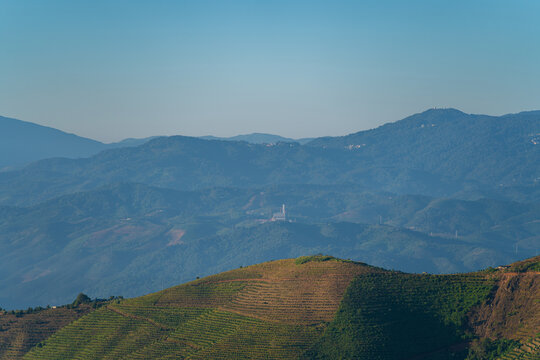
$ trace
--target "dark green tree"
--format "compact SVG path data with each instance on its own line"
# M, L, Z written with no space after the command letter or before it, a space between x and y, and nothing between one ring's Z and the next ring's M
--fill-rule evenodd
M74 301L73 300L72 306L77 306L81 304L86 304L91 302L92 300L87 295L83 293L79 293Z

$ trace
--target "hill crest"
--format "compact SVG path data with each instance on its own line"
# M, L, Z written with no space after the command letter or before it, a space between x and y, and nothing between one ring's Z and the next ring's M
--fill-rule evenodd
M214 307L237 314L272 322L308 325L331 321L333 316L350 281L356 276L363 273L384 271L382 269L351 261L346 261L333 257L316 255L294 259L277 260L249 266L206 277L134 300L135 304L140 301L158 306L175 306ZM213 289L203 298L195 295L201 286Z

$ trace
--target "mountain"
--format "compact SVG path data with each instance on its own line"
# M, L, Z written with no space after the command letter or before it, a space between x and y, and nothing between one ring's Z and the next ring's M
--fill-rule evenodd
M90 158L77 160L67 159L55 159L39 161L18 171L0 173L0 204L11 205L26 205L43 201L63 194L92 189L112 183L129 181L182 190L191 190L219 186L249 187L280 183L329 183L351 159L334 157L323 149L311 148L294 143L279 143L273 146L259 145L242 142L220 141L211 141L194 138L176 136L156 139L137 147L116 149L102 152Z
M74 158L90 156L106 148L106 145L97 141L71 134L66 133L56 129L35 124L14 119L0 116L0 169L5 167L20 166L37 160L54 157L67 157Z
M302 145L296 143L256 144L233 141L213 141L180 136L156 138L139 146L105 151L86 159L58 159L42 160L17 171L0 173L0 204L26 206L69 193L94 189L112 183L133 181L149 185L184 190L193 190L217 186L236 187L259 187L274 184L354 184L375 191L385 191L401 194L420 194L436 197L476 198L485 196L515 200L536 201L540 195L539 178L540 148L537 144L535 134L540 133L540 111L497 117L465 114L456 110L430 110L391 124L341 138L321 138Z
M107 148L115 148L128 147L132 147L139 146L149 141L159 137L160 136L149 136L151 137L141 138L129 138L122 140L121 141L107 144Z
M314 139L315 138L306 138L296 139L288 138L277 135L261 133L252 133L250 134L240 135L228 137L202 136L201 139L210 140L215 140L238 141L244 141L249 143L258 144L274 144L280 142L296 142L300 144L304 144Z
M480 272L455 275L410 274L386 270L360 263L319 255L262 263L203 278L138 298L110 300L44 340L33 342L34 347L25 355L25 359L84 359L107 358L137 359L174 358L207 359L211 358L232 359L270 358L275 359L357 359L384 360L407 358L430 359L490 359L504 355L510 358L535 359L540 353L540 308L537 300L540 293L540 258L536 257L501 270L490 269Z
M65 303L81 291L95 297L106 297L112 294L136 296L177 283L244 265L305 254L325 253L408 272L452 273L476 270L509 262L535 255L540 243L540 207L536 204L526 204L489 200L468 201L364 192L359 187L288 185L254 189L216 188L193 191L180 191L146 186L141 184L122 183L95 190L66 195L28 208L0 207L0 274L0 306L10 309L41 305ZM270 217L283 203L287 204L287 215L292 222L269 222Z
M19 120L0 116L0 170L20 167L32 162L48 158L82 158L92 156L103 150L114 148L140 145L155 137L141 139L126 139L117 143L106 144L90 139L67 133L53 128Z
M366 164L390 166L399 166L424 171L428 173L472 182L489 183L496 179L495 185L508 186L537 183L540 179L540 111L533 111L496 117L492 116L467 114L455 109L431 109L422 113L416 114L394 123L386 124L373 130L363 131L345 136L321 138L308 142L309 146L338 149L347 149L364 160Z

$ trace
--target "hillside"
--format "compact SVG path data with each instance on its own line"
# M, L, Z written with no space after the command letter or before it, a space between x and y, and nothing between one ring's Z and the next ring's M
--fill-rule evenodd
M13 359L20 358L34 346L46 339L58 330L93 310L90 306L85 305L74 308L61 307L57 308L39 308L35 309L31 308L25 311L7 312L4 313L0 308L0 359Z
M358 359L486 359L506 353L531 360L539 354L538 321L539 272L531 272L538 267L539 257L529 260L530 265L517 274L506 269L456 275L417 275L395 272L325 256L312 256L263 263L215 275L138 298L114 301L66 326L26 354L25 359L126 359L171 358L206 359L210 358L239 359L351 358ZM501 311L506 304L517 304L512 312ZM515 279L520 285L507 286L510 278Z
M539 193L537 181L540 175L537 165L540 161L540 147L534 139L540 131L540 119L538 111L497 118L464 114L458 111L431 110L394 123L342 138L321 138L303 145L297 143L251 144L245 142L209 140L179 136L157 138L137 147L108 150L86 159L71 160L65 159L42 160L17 171L0 173L0 204L26 206L44 201L64 194L95 189L108 184L120 182L134 182L186 191L220 186L249 188L283 184L356 185L374 191L385 191L401 194L420 194L437 197L458 195L463 197L487 194L492 197L524 199L532 202Z
M509 353L504 359L536 359L540 354L540 274L537 270L540 263L540 256L528 261L531 266L518 273L512 272L512 267L504 270L489 270L484 272L442 276L399 274L368 274L356 277L349 287L336 316L323 336L308 354L309 358L332 359L336 358L385 359L493 359L505 352Z

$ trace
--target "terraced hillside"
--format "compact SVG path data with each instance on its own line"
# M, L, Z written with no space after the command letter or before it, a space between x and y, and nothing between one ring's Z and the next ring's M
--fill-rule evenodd
M294 359L302 358L351 359L487 359L497 356L538 356L538 284L539 276L534 267L539 257L521 272L491 270L477 273L448 275L408 274L380 269L363 264L324 256L313 256L264 263L219 274L134 299L114 301L66 326L26 354L25 359ZM505 302L504 293L514 293L515 297L508 301L518 304L513 314L507 313L489 320L489 310ZM523 286L507 287L506 279L513 276L530 278L520 282ZM512 315L521 320L514 328L509 319ZM513 337L504 332L505 322L509 324Z
M331 321L350 282L354 277L363 273L382 273L383 270L362 264L325 257L316 257L269 262L223 273L142 297L124 301L100 309L64 328L45 342L45 346L33 349L25 358L32 359L156 359L201 358L297 358L311 347L321 335L327 322Z
M90 312L93 309L87 305L82 305L75 308L68 308L64 307L58 308L40 309L27 311L7 312L0 311L0 359L15 359L21 357L33 347L50 336L59 329L69 324L73 321Z

